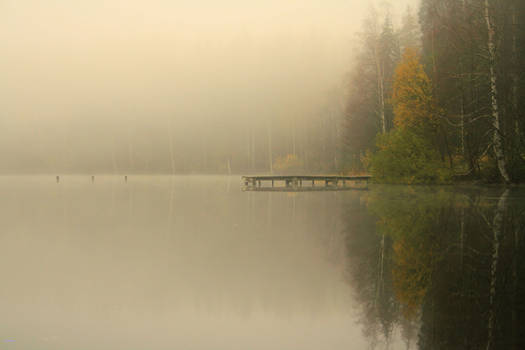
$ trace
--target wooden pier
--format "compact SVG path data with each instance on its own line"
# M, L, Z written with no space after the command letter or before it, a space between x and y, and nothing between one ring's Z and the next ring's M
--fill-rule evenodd
M353 176L336 176L314 175L270 176L242 176L243 190L252 191L280 191L289 192L312 191L331 191L351 189L364 189L368 188L368 183L371 178L371 175Z

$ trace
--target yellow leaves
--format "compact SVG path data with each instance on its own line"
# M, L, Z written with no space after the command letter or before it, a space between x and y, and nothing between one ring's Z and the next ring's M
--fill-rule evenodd
M404 316L409 320L415 317L420 306L427 291L431 273L431 260L432 256L427 247L423 245L408 241L407 237L403 237L396 241L393 246L394 254L393 285L397 300L402 304Z
M432 94L432 84L419 61L419 56L414 49L407 48L404 52L402 59L395 71L392 102L394 107L394 124L398 127L407 127L416 128L427 125L434 127L436 123L435 116L435 111Z
M296 155L292 154L287 154L286 156L282 156L277 158L274 163L273 167L276 171L283 172L289 172L298 171L302 169L303 167L303 163Z

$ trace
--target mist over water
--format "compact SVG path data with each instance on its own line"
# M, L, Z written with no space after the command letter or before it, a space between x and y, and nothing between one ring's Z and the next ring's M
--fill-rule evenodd
M436 344L456 344L460 341L479 348L490 341L498 348L524 343L518 326L524 315L521 254L523 249L523 191L469 189L460 191L444 188L374 187L369 191L315 192L241 192L238 177L198 176L129 176L127 184L121 176L97 176L93 184L88 176L64 176L58 184L51 176L0 177L2 224L0 239L0 311L2 315L1 341L7 349L113 349L118 348L185 349L360 349L369 347L397 349L425 349Z
M62 178L58 185L52 177L1 178L0 184L3 195L1 200L3 233L1 237L0 272L4 281L1 289L2 339L13 339L9 349L113 349L117 348L254 349L317 349L321 347L346 348L360 340L360 330L355 325L350 289L344 278L345 256L340 217L331 215L337 211L338 195L331 193L297 195L241 193L237 178L211 177L131 177L126 185L121 177L97 177L93 185L88 177L72 176Z

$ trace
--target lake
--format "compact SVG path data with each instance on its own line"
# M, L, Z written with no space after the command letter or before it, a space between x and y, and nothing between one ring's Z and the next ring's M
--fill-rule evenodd
M62 176L57 184L54 176L0 176L1 231L0 236L0 340L2 349L344 349L524 349L525 296L525 193L524 189L385 186L371 186L369 191L313 192L241 192L240 177L200 176L129 176L127 183L121 176L97 176L92 184L90 176Z

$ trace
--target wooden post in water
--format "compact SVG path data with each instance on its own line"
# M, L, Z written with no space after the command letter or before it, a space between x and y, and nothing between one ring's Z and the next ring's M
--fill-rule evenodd
M56 182L59 183L60 179L60 178L57 174L56 178Z

